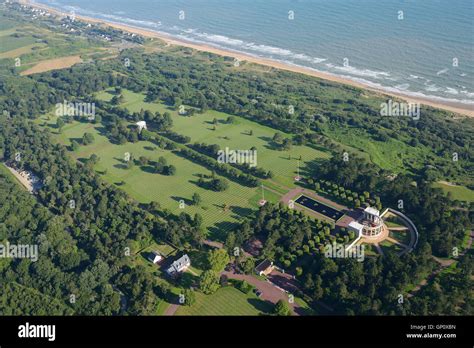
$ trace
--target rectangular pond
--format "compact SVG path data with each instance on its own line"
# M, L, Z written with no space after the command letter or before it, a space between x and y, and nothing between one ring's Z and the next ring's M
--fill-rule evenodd
M338 210L316 200L307 196L303 195L298 198L295 202L317 213L325 216L335 221L339 220L344 214L344 213Z

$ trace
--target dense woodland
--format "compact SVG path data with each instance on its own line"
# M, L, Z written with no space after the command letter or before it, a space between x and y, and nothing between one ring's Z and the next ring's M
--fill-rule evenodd
M94 100L93 93L112 87L123 88L145 93L148 101L161 101L173 106L185 104L202 110L212 109L248 118L281 131L295 134L293 142L329 148L334 157L310 175L313 182L328 180L355 192L378 193L381 206L397 206L398 200L403 200L403 211L412 217L420 232L420 242L416 250L402 259L390 254L384 258L370 258L362 263L352 260L331 260L320 254L320 247L330 239L328 226L322 223L315 224L305 217L280 206L264 206L234 234L232 245L241 247L254 236L264 241L263 255L272 258L296 273L305 293L313 299L326 301L340 314L436 314L449 313L472 313L471 279L473 264L471 253L466 254L457 265L459 272L441 276L402 305L397 302L398 296L422 274L430 273L434 266L430 255L448 256L461 242L473 219L473 213L458 207L429 184L438 177L450 177L471 187L473 180L473 153L468 144L473 134L472 121L447 119L445 112L428 109L419 121L378 117L377 110L380 100L375 98L363 99L361 90L282 71L266 73L235 70L228 59L202 53L191 57L187 48L175 51L146 54L139 50L124 50L117 59L77 65L68 69L21 77L12 69L2 68L0 83L0 155L5 161L13 161L17 153L21 154L20 168L29 169L43 179L44 185L35 197L24 192L6 174L0 174L1 197L10 197L0 202L0 239L16 243L38 243L43 255L36 263L26 260L0 261L0 282L10 295L0 297L0 312L4 313L113 315L118 314L153 314L157 303L164 296L161 287L146 273L127 265L127 251L133 243L151 239L168 241L179 247L190 245L199 248L204 238L199 216L173 215L155 206L147 210L137 205L116 187L104 183L87 163L76 163L68 158L66 148L52 142L50 135L31 121L52 109L54 104L73 99L96 102L101 122L106 125L109 138L117 143L132 142L147 138L229 179L254 187L268 174L268 169L235 168L229 165L219 164L208 155L216 150L183 138L170 130L172 122L167 115L158 113L130 114L125 110ZM356 128L375 141L396 139L410 146L429 149L430 171L422 163L406 163L407 171L390 180L386 172L366 160L342 161L344 146L327 136L334 127ZM139 134L126 127L126 121L140 120L143 116L157 131ZM217 182L212 178L201 183L217 190L226 190L226 182ZM121 308L121 293L127 297L128 306ZM453 152L459 153L459 162L452 162ZM29 302L19 305L19 298L29 297ZM130 59L130 67L123 63L125 58ZM166 164L158 163L163 173ZM289 113L288 106L294 107L295 112ZM433 305L433 295L440 301ZM43 296L52 299L46 303Z
M432 273L436 266L430 245L423 237L414 252L405 255L401 258L390 251L383 257L366 257L363 262L349 258L336 259L325 257L323 252L325 244L333 242L328 227L320 223L316 225L301 213L282 206L274 206L269 204L261 208L255 220L251 223L245 222L237 232L231 246L258 238L264 242L262 253L296 275L302 286L303 291L313 300L330 304L336 313L348 315L364 315L451 314L472 314L473 299L472 294L472 275L474 267L474 259L471 254L466 254L457 265L458 272L443 274L435 278L434 282L422 290L419 295L408 297L406 289L412 284L421 281L421 277ZM340 236L336 242L343 243Z

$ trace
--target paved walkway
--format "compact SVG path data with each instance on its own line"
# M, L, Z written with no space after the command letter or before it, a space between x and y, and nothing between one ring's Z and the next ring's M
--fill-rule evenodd
M173 316L175 314L178 309L180 305L176 304L172 304L165 310L164 315L167 316Z
M241 274L237 274L227 271L221 273L229 278L234 279L243 280L254 286L262 293L260 298L269 302L276 304L280 300L288 301L288 294L284 291L268 281L264 281L256 278L250 275ZM289 303L289 305L295 315L302 315L303 311L301 307L295 302Z

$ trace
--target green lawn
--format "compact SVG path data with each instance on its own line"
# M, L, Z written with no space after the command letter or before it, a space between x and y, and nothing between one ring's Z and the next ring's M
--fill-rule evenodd
M192 143L196 142L210 144L217 144L223 149L227 147L234 150L247 150L254 146L257 150L257 166L272 171L275 175L272 181L287 187L294 187L294 177L297 173L297 164L301 155L302 160L300 165L301 175L305 174L310 167L315 165L314 160L328 159L331 155L327 152L321 151L305 146L293 146L289 151L280 151L273 148L271 139L277 131L273 129L240 117L235 116L235 122L231 124L227 123L228 114L210 110L202 114L196 114L190 117L180 115L174 110L161 103L144 103L144 95L123 90L124 102L121 106L125 107L133 113L142 110L158 111L162 113L169 112L173 118L173 131L190 137ZM107 91L96 94L98 99L105 100L110 100L113 95ZM217 130L213 130L212 120L218 119ZM281 133L289 139L290 135ZM250 129L254 134L249 135Z
M379 244L382 249L384 253L390 252L394 252L397 253L402 251L403 249L404 248L399 245L391 242L392 241L385 240L380 243Z
M358 150L359 155L370 158L370 161L382 168L391 171L405 173L410 166L420 166L420 163L425 163L430 153L429 149L422 146L412 147L400 140L392 139L392 138L387 141L378 141L372 138L364 131L355 127L345 126L346 127L336 126L338 127L329 126L324 132L332 139L346 145Z
M229 188L224 192L216 192L199 187L197 183L200 175L211 175L209 170L178 155L174 152L160 149L151 142L143 141L120 145L110 143L104 133L103 126L84 122L73 122L64 126L60 135L55 127L56 117L51 115L45 115L37 122L41 124L46 123L59 143L69 146L74 138L79 142L85 132L93 133L95 139L94 144L81 147L71 154L75 159L83 160L95 153L100 159L95 169L107 182L115 184L140 203L155 201L175 214L185 212L191 215L198 213L203 216L203 223L211 239L224 240L227 232L234 229L243 218L259 208L258 202L262 197L261 187L250 188L229 180ZM257 148L257 165L275 173L274 179L263 181L265 200L276 204L282 195L295 186L292 178L296 175L297 159L302 156L301 172L303 176L310 162L329 158L329 154L306 146L294 146L288 151L279 151L272 148L271 139L276 131L239 117L235 117L236 121L232 124L225 123L228 115L212 111L190 117L180 115L163 104L143 102L144 96L127 90L123 90L124 100L123 106L134 112L143 109L162 112L169 111L172 115L174 122L173 130L177 133L190 136L193 142L217 143L223 148L227 146L231 149L244 150L253 146ZM123 160L126 153L132 154L135 159L144 156L155 162L161 156L178 169L175 176L167 176L154 173L151 167L136 166L127 170ZM191 199L195 191L203 198L200 206L192 206ZM107 100L113 98L111 93L105 91L96 95L98 99ZM216 131L210 130L210 123L215 117L220 121ZM248 135L249 130L253 130L253 136Z
M96 154L101 159L95 168L105 180L112 184L124 181L125 184L117 186L139 202L146 203L153 201L159 202L161 206L177 214L185 212L191 215L198 213L202 215L204 226L208 228L211 238L221 239L225 237L225 232L235 227L237 222L258 208L258 201L261 196L261 189L246 187L229 180L229 189L224 192L216 192L202 188L197 185L198 175L210 175L210 171L203 167L177 155L171 151L161 150L151 142L128 143L123 145L112 144L106 137L100 134L101 125L75 122L65 126L61 134L57 134L54 124L56 118L52 117L48 122L57 140L64 145L69 145L72 139L81 139L85 132L93 133L95 140L93 144L86 146L82 146L75 152L71 152L72 156L77 159L89 158L91 154ZM136 158L143 155L155 161L161 156L178 169L175 176L167 176L155 173L146 167L135 166L127 170L122 162L126 151ZM203 201L200 206L191 206L191 199L194 192L199 193ZM265 198L270 201L276 202L280 197L269 191L265 191ZM185 202L184 209L179 208L181 200ZM228 205L228 210L224 211L224 204ZM43 116L40 123L46 121Z
M393 238L403 244L408 245L410 241L410 233L407 229L407 231L389 231L389 236Z
M455 185L451 185L447 183L443 182L438 182L433 184L433 187L440 188L448 194L450 193L452 199L457 200L463 201L472 202L474 201L474 191L464 186Z
M271 311L273 306L270 304L260 299L252 293L246 294L232 287L228 286L219 289L217 292L211 295L205 295L199 292L196 292L196 303L189 307L187 306L180 306L175 315L200 315L204 316L211 315L232 315L245 316L258 315L261 313L267 313Z

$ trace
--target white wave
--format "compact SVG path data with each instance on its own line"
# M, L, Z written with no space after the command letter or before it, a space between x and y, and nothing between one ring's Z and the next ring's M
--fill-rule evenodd
M288 49L261 44L257 44L253 42L248 42L238 39L234 39L223 35L211 34L204 32L199 32L194 29L185 29L181 32L188 34L188 36L182 35L183 38L189 40L195 40L197 37L206 43L211 43L234 47L245 50L257 52L267 55L280 56L284 57L308 62L316 64L326 61L324 58L312 57L302 53L296 53Z
M460 93L465 95L470 98L474 98L474 92L465 91L461 91Z
M410 84L406 83L404 84L396 85L395 88L400 90L405 91L410 87Z
M116 21L130 23L139 26L153 27L154 28L161 26L161 22L160 21L156 22L141 20L136 20L131 18L118 16L115 15L101 14L102 17L114 20Z
M437 76L444 74L450 70L448 68L444 68L446 69L443 69L437 72L436 75L439 75Z
M425 94L419 91L417 92L399 89L410 86L404 83L394 87L384 86L379 83L367 80L363 77L376 78L383 77L383 80L394 80L388 72L379 71L375 71L368 69L360 69L350 66L346 67L336 66L330 63L325 64L331 71L320 70L303 65L298 64L291 60L305 61L315 63L326 61L326 59L313 57L300 53L295 53L290 50L272 46L257 44L236 39L232 39L222 35L208 34L199 32L195 29L184 29L177 26L172 26L165 31L154 29L154 31L163 35L176 37L186 41L208 44L235 52L240 53L244 50L256 52L257 53L245 52L245 53L255 57L259 57L271 55L285 57L284 59L280 59L273 57L270 59L290 65L301 67L321 73L354 81L376 89L388 92L399 93L407 96L418 97L437 101L459 103L470 105L474 105L474 93L465 91L461 91L462 95L470 99L459 99L430 95ZM76 13L90 16L90 17L111 19L108 21L118 23L123 22L132 24L131 27L141 28L145 27L157 28L161 26L161 22L154 22L141 20L101 13L96 13L76 7L69 7ZM446 93L454 92L448 88L444 90L438 87L434 84L428 84L432 81L423 77L426 88L424 89L429 92L439 92L442 90ZM443 74L450 70L446 68L437 72L437 76ZM168 31L175 31L185 34L172 34ZM411 75L412 78L421 78L415 75ZM333 71L339 71L347 74L336 73ZM467 76L464 72L459 76Z
M92 17L96 17L110 19L118 22L122 22L129 23L139 26L151 27L155 28L162 25L160 21L156 22L149 21L143 20L138 20L127 17L124 17L116 15L103 13L99 13L74 6L66 5L68 6L63 6L63 9L68 10L75 13L80 15L84 15Z
M441 90L442 89L438 87L434 84L430 84L432 85L426 85L428 86L424 89L427 91L432 92L437 92Z
M352 66L336 66L332 64L328 63L330 64L326 64L326 66L331 67L330 68L354 75L358 76L375 78L377 79L381 77L387 77L391 76L390 73L381 71L375 71L368 69L359 69Z
M446 90L446 93L454 95L458 95L459 94L458 90L454 89L456 88L446 87L445 92Z

